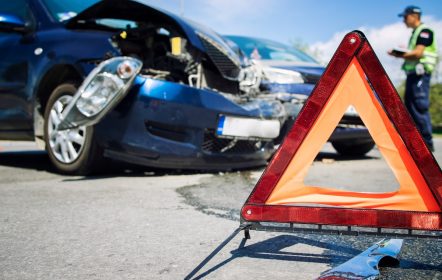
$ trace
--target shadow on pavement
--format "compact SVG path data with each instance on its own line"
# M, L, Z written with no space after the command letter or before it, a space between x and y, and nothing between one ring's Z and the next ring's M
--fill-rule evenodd
M109 164L108 164L106 169L92 176L88 176L71 178L67 178L66 181L86 180L97 179L120 176L156 176L179 175L188 175L205 173L206 174L217 174L217 171L194 170L176 169L168 169L152 168L113 161ZM4 166L28 169L33 169L39 171L45 171L49 173L58 174L57 170L52 165L45 151L35 150L25 150L23 151L6 151L0 152L0 166ZM361 157L354 157L342 156L336 153L328 152L320 152L314 161L320 161L329 159L334 161L357 160L363 160L372 159L376 157L365 156ZM263 168L261 167L254 168L234 170L230 171L249 171Z
M40 171L46 171L50 173L56 173L56 171L50 162L46 152L38 150L32 150L30 151L14 151L0 152L0 165L4 166L28 169L32 169Z
M238 249L231 251L231 257L224 260L213 266L204 272L192 279L201 279L205 278L211 273L238 258L249 258L266 259L297 262L330 264L334 267L345 262L366 250L359 250L351 247L352 242L346 242L345 239L340 242L333 238L327 235L323 236L318 235L310 237L302 237L295 235L280 235L246 246L246 239L242 239ZM407 259L401 259L399 267L406 270L415 270L440 271L441 267L437 265L433 265ZM302 244L325 249L323 253L316 254L299 252L291 252L288 248L298 244ZM378 266L388 266L380 262ZM400 274L404 275L405 271Z
M193 279L203 279L211 273L232 261L238 258L248 257L249 258L267 259L288 261L316 263L330 263L331 259L339 258L340 262L345 262L348 258L341 256L337 256L322 254L318 254L283 251L287 248L298 244L302 244L329 249L331 247L337 245L312 239L299 237L294 235L281 235L247 246L246 245L246 239L243 238L238 249L231 251L232 256L215 265ZM354 255L361 253L361 251L348 247L339 247L344 252Z
M78 176L66 175L65 181L91 180L96 179L108 178L125 176L127 177L134 176L155 176L180 175L188 175L201 173L201 171L197 170L164 169L152 168L130 164L128 163L118 162L110 160L110 162L106 164L106 168L95 174L90 176ZM23 151L6 151L0 152L0 166L19 168L39 171L43 171L54 174L60 174L52 165L46 152L39 150L25 150ZM217 172L207 172L206 173L219 173Z
M321 152L316 156L315 161L321 161L325 159L331 159L337 161L364 160L374 159L378 159L380 157L372 156L363 155L365 156L347 156L341 155L337 153L331 152Z

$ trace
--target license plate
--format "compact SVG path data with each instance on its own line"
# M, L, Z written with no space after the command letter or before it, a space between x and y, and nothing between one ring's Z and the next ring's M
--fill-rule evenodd
M217 130L217 135L236 137L251 138L260 138L273 139L279 136L280 130L280 122L277 120L271 120L248 118L236 117L220 115Z

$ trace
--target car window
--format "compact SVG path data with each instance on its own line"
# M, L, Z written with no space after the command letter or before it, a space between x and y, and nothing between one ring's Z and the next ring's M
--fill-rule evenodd
M54 19L60 22L66 21L75 16L79 13L100 1L101 0L75 0L77 1L44 0L46 6L50 12ZM138 25L133 21L127 20L113 19L101 18L95 20L95 24L101 25L117 29L135 28Z
M248 37L234 36L226 36L230 39L235 42L246 55L250 58L260 60L258 59L269 60L278 60L291 61L310 62L317 63L314 59L305 53L293 47L288 46L274 41L263 39L257 39Z
M66 1L66 0L62 1L58 0L44 0L45 5L55 20L62 22L67 20L75 16L79 13L98 2L100 0L74 0L76 1L70 0Z
M136 22L128 20L112 19L108 19L105 18L101 19L96 19L95 22L97 24L107 26L112 28L121 29L134 28L138 27L138 24Z
M31 19L31 14L30 16L28 5L26 0L15 0L13 1L2 1L1 5L0 6L0 13L10 14L13 15L18 16L24 20L26 21Z

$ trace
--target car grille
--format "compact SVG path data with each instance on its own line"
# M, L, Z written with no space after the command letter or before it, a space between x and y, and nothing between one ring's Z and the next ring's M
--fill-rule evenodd
M213 131L208 131L204 133L204 138L202 146L203 151L210 153L239 154L253 153L258 151L267 144L267 142L254 140L246 140L232 139L218 138Z
M214 42L207 37L200 33L199 32L199 36L203 44L207 51L208 55L222 75L226 78L233 79L237 79L240 71L240 64L232 59L226 53L222 51L223 49Z
M153 135L175 141L181 142L185 142L187 139L186 131L182 127L175 125L166 124L152 121L145 121L145 126L148 131Z

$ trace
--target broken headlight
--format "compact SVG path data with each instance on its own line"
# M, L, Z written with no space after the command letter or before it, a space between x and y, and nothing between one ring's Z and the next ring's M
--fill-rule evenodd
M113 98L124 85L124 82L120 79L119 79L114 75L107 73L100 73L92 80L82 93L76 103L77 108L84 116L91 117L97 115Z
M63 112L62 119L58 127L59 130L67 129L84 125L92 125L98 122L105 114L116 106L126 94L136 76L142 68L142 62L137 59L130 57L115 57L102 62L90 73L78 90L71 101Z
M87 117L92 117L98 114L116 98L123 92L127 90L132 83L135 76L141 68L142 63L138 60L130 57L116 57L108 60L100 64L88 77L78 91L81 93L75 105L80 112Z

